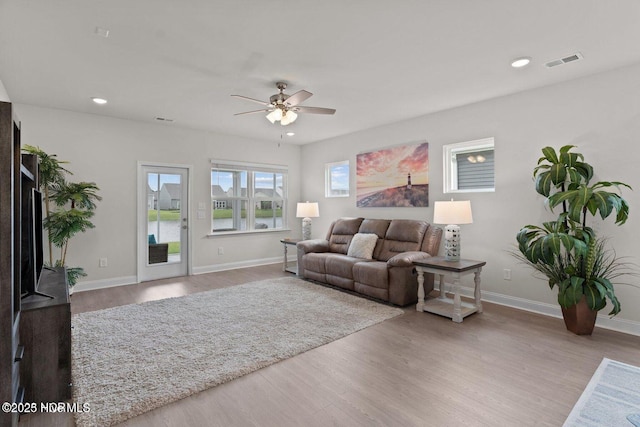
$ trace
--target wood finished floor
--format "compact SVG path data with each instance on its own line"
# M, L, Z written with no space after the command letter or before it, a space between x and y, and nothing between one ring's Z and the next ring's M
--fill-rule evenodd
M591 337L579 337L566 331L562 320L492 304L484 303L484 313L471 315L461 324L407 307L404 314L341 339L129 420L119 425L132 427L187 426L543 426L561 426L603 357L640 366L640 337L597 328ZM204 291L269 278L285 276L280 265L271 265L78 293L72 296L72 312L77 313ZM19 426L73 426L73 419L69 414L47 415L22 416Z

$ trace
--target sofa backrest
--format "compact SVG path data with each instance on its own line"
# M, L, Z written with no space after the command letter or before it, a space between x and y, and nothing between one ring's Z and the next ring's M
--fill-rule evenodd
M421 249L421 251L426 252L433 256L437 256L439 251L442 236L443 232L442 228L436 227L430 225L427 230L424 237Z
M378 238L373 254L373 259L378 259L380 254L382 250L384 239L388 229L391 220L377 219L364 219L358 231L360 233L369 233L376 234Z
M334 253L347 254L349 246L353 237L356 233L369 233L376 234L379 238L373 253L373 258L382 261L387 261L398 253L409 251L424 251L436 257L439 249L442 233L442 229L432 226L425 221L396 219L392 220L355 218L343 218L335 221L331 224L326 239L329 243L329 250Z
M329 248L331 252L336 253L347 254L348 248L354 234L357 233L364 218L349 218L347 219L339 219L333 222L329 230L327 237L329 244Z
M403 220L393 219L390 223L382 243L382 248L377 258L379 261L387 261L391 258L399 253L410 251L420 251L422 247L423 239L429 225L427 222L415 220Z

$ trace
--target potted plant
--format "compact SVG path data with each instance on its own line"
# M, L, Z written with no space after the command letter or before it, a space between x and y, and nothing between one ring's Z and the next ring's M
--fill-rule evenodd
M622 307L614 292L614 283L620 276L631 273L626 263L620 261L613 250L608 247L606 239L599 237L593 229L587 226L587 217L598 215L604 220L615 212L615 225L622 225L627 221L630 206L620 194L621 187L631 189L626 183L602 181L591 183L594 174L592 166L585 162L582 154L573 152L574 145L565 145L558 152L550 146L542 149L543 154L533 172L536 191L545 197L550 209L561 207L561 211L555 220L543 223L542 226L526 225L517 234L518 250L517 257L545 276L551 289L558 287L558 301L561 306L567 329L579 335L590 335L594 328L597 312L605 307L608 300L612 305L611 316L618 314Z
M96 206L95 202L102 199L97 193L99 189L94 182L85 182L73 183L66 180L65 175L73 174L62 166L68 162L58 160L56 155L50 155L38 147L24 145L23 151L37 156L39 160L40 186L43 191L43 196L45 204L45 217L43 221L43 227L47 230L49 249L49 266L58 267L66 267L68 286L73 287L80 277L87 276L82 267L68 267L66 263L67 251L70 239L77 234L95 226L90 219L94 214ZM60 255L54 262L54 255L53 246L60 248Z

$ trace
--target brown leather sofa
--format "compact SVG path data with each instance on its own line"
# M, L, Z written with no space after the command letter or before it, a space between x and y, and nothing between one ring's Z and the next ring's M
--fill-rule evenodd
M378 219L351 218L334 221L330 226L326 239L305 240L297 243L298 273L301 277L335 286L401 306L417 302L417 277L412 262L437 255L443 230L424 221L396 219L392 220ZM348 256L350 244L357 233L374 234L378 237L370 259ZM433 289L433 275L426 273L424 286L426 294Z

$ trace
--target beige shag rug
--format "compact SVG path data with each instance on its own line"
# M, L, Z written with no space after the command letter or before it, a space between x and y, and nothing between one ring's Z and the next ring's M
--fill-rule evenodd
M335 340L403 313L401 309L391 307L292 277L262 281L180 297L73 315L72 358L73 402L90 405L90 411L76 413L77 426L108 426L122 421Z

